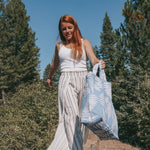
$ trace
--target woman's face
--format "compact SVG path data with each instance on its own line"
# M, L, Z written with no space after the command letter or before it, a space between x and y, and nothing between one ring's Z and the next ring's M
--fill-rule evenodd
M74 31L74 25L70 23L64 22L62 22L61 25L61 30L63 35L67 42L70 42L72 40Z

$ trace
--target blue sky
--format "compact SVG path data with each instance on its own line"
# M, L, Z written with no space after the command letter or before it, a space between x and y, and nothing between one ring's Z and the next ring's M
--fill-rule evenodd
M29 23L32 29L36 34L36 38L37 38L36 44L40 49L40 70L41 70L40 74L42 78L43 74L43 73L47 64L51 63L54 54L55 44L57 43L58 29L58 24L60 17L66 14L72 15L76 20L80 29L81 32L84 38L86 38L91 42L92 46L96 46L94 45L100 46L100 40L99 36L102 31L102 26L106 11L107 11L108 15L110 18L112 25L114 29L119 27L121 22L123 22L124 19L122 15L122 9L124 6L124 2L127 0L22 0L22 1L25 5L25 7L27 11L27 15L31 17Z

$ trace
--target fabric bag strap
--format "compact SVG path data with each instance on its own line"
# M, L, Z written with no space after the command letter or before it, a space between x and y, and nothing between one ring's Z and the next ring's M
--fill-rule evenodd
M99 67L99 78L105 81L108 81L106 79L106 75L103 68L102 70L101 67L101 60L100 62L94 65L93 68L93 73L96 75Z

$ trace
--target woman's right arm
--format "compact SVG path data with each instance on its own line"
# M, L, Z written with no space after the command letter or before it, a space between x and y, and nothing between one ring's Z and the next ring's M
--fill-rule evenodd
M48 75L49 79L47 79L47 84L49 88L52 88L51 79L50 79L53 75L57 69L59 65L59 55L58 57L59 49L59 43L57 43L55 47L55 53L54 60L52 64Z

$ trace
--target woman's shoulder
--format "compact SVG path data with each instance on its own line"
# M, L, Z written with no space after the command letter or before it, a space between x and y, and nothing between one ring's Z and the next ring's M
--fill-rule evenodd
M83 43L84 47L89 46L87 45L91 45L89 40L87 39L81 38L83 39Z
M57 42L55 47L57 47L55 48L59 51L62 44L61 42Z
M83 42L86 43L90 43L90 41L88 39L84 38L82 38Z

